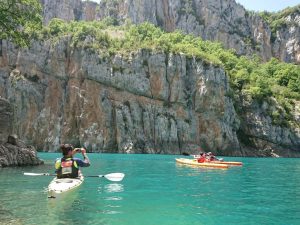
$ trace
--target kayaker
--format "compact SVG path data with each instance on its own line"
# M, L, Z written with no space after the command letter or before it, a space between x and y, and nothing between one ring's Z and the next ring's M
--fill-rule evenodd
M82 148L73 148L73 146L69 144L63 144L60 146L63 156L62 158L58 158L55 163L55 167L57 176L57 178L77 178L80 174L79 166L80 167L88 167L90 166L90 162L86 152L86 149ZM78 158L73 158L73 157L76 153L80 153L81 152L84 159L85 160L82 160Z
M216 156L211 153L213 152L208 152L206 156L206 161L210 162L215 161L223 161L223 159L220 159L216 157Z
M206 160L206 155L203 151L203 153L200 153L200 157L198 159L197 157L197 162L200 163L204 163Z

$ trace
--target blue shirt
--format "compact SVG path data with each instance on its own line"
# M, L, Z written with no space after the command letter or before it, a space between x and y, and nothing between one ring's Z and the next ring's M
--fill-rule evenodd
M73 158L74 162L75 160L77 164L79 167L89 167L90 165L89 161L84 161L78 158Z

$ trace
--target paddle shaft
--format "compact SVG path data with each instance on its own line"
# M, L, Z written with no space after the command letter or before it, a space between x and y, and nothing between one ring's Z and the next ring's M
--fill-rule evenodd
M101 175L88 175L83 177L96 177L100 178L104 177L109 180L114 181L120 181L124 178L125 174L121 173L109 173L111 174ZM33 176L56 176L56 174L42 173L24 173L24 175Z
M26 173L25 171L24 175L31 176L58 176L56 174L42 173Z

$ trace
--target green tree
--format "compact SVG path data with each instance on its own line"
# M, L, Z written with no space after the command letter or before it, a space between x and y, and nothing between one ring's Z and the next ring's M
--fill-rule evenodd
M33 30L36 30L40 28L42 23L42 18L41 13L42 9L39 0L0 0L0 39L7 39L21 46L28 46L30 39L29 33Z
M249 76L250 78L249 74L246 69L242 69L238 71L237 72L234 78L231 79L233 79L233 83L240 91L242 90L244 85L249 82Z

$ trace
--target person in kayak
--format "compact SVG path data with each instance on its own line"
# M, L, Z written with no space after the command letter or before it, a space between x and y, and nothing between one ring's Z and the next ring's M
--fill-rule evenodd
M204 163L206 160L206 155L203 151L203 153L200 153L200 157L198 159L197 157L197 162L200 163Z
M208 162L219 161L223 161L223 160L221 157L220 159L218 158L214 155L213 154L212 152L208 152L206 155L206 161Z
M90 162L85 149L83 148L73 148L73 146L69 144L63 144L60 146L63 156L62 158L58 158L55 163L55 167L57 176L57 178L75 178L79 177L81 173L79 169L79 167L88 167L90 166ZM73 158L74 154L81 152L84 159L85 160L82 160L78 158Z

